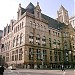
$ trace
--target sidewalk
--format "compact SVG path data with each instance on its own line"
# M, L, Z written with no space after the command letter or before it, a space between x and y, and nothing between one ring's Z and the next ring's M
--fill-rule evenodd
M64 71L60 70L43 70L31 69L18 69L16 70L6 70L6 72L11 73L16 73L14 74L18 73L17 74L23 73L22 74L30 73L29 74L35 73L33 74L39 74L40 72L41 75L45 74L43 75L47 74L52 75L75 75L75 71L73 70L68 70Z
M69 71L71 75L73 75L72 72L73 74L74 70L68 70L64 71L58 70L41 70L29 69L21 69L17 70L14 70L14 72L29 72L33 73L31 72L38 73L47 73L54 74L58 74L69 73Z

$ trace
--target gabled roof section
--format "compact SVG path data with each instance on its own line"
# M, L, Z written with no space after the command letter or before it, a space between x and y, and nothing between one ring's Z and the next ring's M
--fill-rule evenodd
M30 2L28 6L26 7L26 11L30 12L30 13L34 14L34 5Z
M23 15L26 11L27 10L21 7L22 12L21 10L21 15Z
M48 21L48 26L56 29L60 29L59 30L65 26L65 24L57 21L57 20L54 19L46 15L41 13L42 18ZM34 10L35 6L30 2L28 6L24 9L23 7L22 9L22 13L26 12L26 11L32 14L34 14ZM62 6L61 4L61 8L66 9Z
M63 7L63 6L62 4L59 9L59 11L64 10L68 11Z
M34 5L30 2L28 6L25 8L21 7L21 11L22 9L21 14L22 16L26 11L30 13L34 14Z
M54 19L46 15L42 14L42 18L46 19L48 22L48 27L53 27L51 28L59 29L59 30L65 26L65 24L57 21L57 20Z
M28 6L27 5L26 9L34 9L34 5L30 2Z

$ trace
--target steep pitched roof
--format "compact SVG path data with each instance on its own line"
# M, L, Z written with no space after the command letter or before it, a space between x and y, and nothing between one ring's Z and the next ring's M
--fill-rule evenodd
M42 14L42 18L46 19L48 22L48 26L56 29L60 29L64 27L66 25L63 23L59 22L56 20L44 14Z
M21 11L22 9L21 14L22 16L26 11L30 13L34 14L34 5L30 2L28 6L26 8L22 8L21 6Z
M22 12L21 10L21 15L23 15L26 11L27 10L21 7Z
M34 5L30 2L28 6L27 5L26 9L31 9L29 10L34 9Z
M42 18L43 18L48 21L48 26L56 29L60 29L64 27L66 25L63 23L59 22L56 20L46 15L41 13ZM35 6L30 2L28 6L24 9L23 7L22 9L23 13L27 11L28 12L34 14L34 10ZM65 9L62 5L61 8Z
M34 14L34 5L30 2L28 6L26 7L26 11L30 12L30 13Z

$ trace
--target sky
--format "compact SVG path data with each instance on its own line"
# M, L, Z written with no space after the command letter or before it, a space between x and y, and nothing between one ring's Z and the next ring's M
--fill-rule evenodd
M5 29L3 28L6 27L7 24L10 24L10 20L13 19L17 19L17 14L19 3L21 3L21 5L24 9L31 1L32 5L33 3L35 7L38 1L40 6L40 7L42 11L42 13L43 13L53 18L57 18L57 9L58 11L60 7L62 4L65 8L66 10L67 8L69 16L71 16L75 15L75 0L1 0L0 3L0 30L1 30Z

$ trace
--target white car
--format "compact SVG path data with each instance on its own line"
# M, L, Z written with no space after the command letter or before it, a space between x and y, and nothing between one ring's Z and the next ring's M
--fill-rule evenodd
M9 66L8 69L12 70L16 70L16 67L14 66Z

